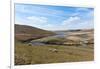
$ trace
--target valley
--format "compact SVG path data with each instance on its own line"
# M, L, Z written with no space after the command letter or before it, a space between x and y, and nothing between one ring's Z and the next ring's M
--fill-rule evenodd
M21 65L34 64L38 64L53 63L66 62L70 62L87 61L93 61L94 59L94 34L93 29L76 30L60 31L48 31L35 28L29 26L17 25L18 26L14 28L16 29L15 32L16 32L15 35L15 65Z

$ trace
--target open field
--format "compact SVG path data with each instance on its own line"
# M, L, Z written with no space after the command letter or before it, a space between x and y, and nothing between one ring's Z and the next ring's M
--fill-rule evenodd
M35 64L50 63L54 63L67 62L71 62L86 61L93 61L94 59L94 53L93 48L85 47L79 46L81 47L71 46L55 45L49 45L45 46L47 45L41 46L29 46L29 45L24 43L24 44L17 41L16 40L15 49L15 65L22 65L31 64ZM55 49L58 51L53 51Z

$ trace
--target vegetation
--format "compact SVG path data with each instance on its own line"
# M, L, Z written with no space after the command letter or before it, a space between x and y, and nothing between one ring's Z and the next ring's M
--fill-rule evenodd
M71 62L86 61L90 61L94 60L93 49L88 47L84 48L84 47L68 46L58 45L52 45L36 46L30 46L27 44L16 41L15 46L15 65L22 65L31 64L35 64L50 63L54 63L67 62ZM57 49L58 52L50 51L50 49Z
M76 30L66 31L68 32L64 31L57 31L57 33L61 33L63 32L67 33L67 36L61 37L55 37L50 35L55 35L55 33L53 32L44 30L29 26L23 25L16 25L15 23L15 65L21 65L34 64L38 64L53 63L70 62L87 61L93 61L94 59L94 45L93 30L78 30L74 31ZM42 44L43 43L45 44Z
M46 37L47 36L53 35L56 34L50 31L44 30L30 26L25 25L21 25L15 24L15 39L19 40L20 41L29 41L34 39Z

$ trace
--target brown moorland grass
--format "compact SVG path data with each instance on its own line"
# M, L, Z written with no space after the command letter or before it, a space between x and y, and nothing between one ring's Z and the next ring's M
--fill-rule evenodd
M67 62L71 62L86 61L93 61L94 59L94 52L93 48L85 47L79 46L81 47L71 46L66 46L56 45L52 45L36 46L30 46L27 44L16 41L15 44L15 65L19 65L34 64L38 64L53 63L58 63ZM54 52L49 50L50 49L57 49L58 52Z

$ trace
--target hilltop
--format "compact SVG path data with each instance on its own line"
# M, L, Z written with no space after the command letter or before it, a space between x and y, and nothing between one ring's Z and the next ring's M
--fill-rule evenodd
M15 38L16 40L25 41L35 39L44 37L52 35L54 35L54 33L53 32L41 29L35 27L24 25L15 24Z

